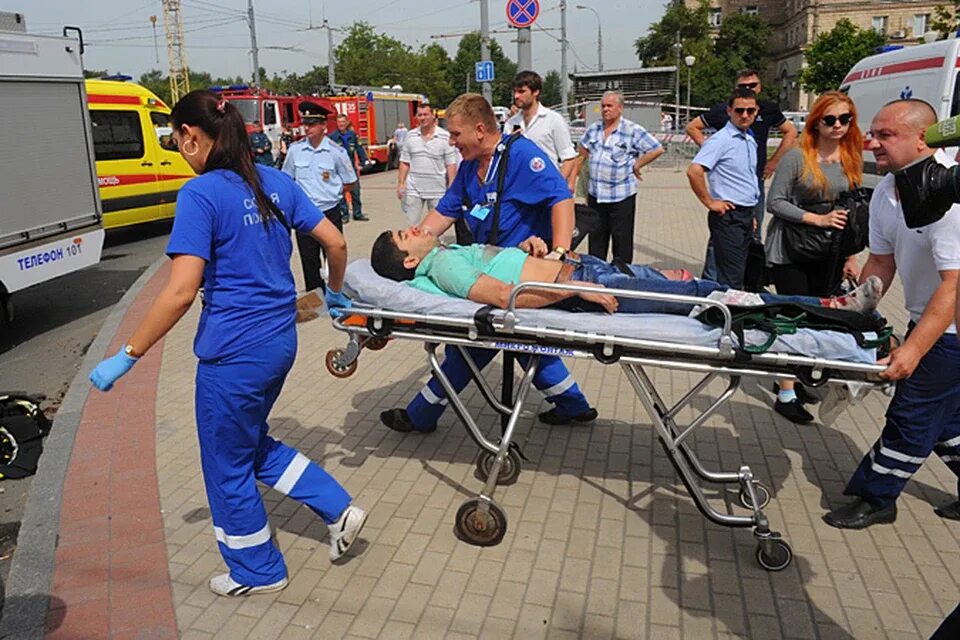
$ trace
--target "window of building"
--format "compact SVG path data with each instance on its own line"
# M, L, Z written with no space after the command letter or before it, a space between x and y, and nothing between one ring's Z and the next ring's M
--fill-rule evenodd
M93 133L95 156L96 160L112 160L135 159L143 157L144 153L144 140L140 123L139 113L135 111L115 111L91 110L90 114Z
M758 5L748 5L741 8L741 12L748 15L758 15Z
M913 26L913 35L916 37L922 37L926 32L929 18L929 14L918 14L914 15Z
M720 8L711 8L708 19L709 19L709 25L712 27L719 27L722 21L721 10Z
M874 16L872 19L872 27L874 31L882 35L887 34L888 16Z

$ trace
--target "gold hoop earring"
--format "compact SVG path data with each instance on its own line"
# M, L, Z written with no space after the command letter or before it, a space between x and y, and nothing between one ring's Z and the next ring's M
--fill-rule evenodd
M181 146L181 150L183 154L191 157L197 155L199 152L199 144L194 140L190 140L185 142ZM188 151L186 147L189 142L194 142L194 151Z

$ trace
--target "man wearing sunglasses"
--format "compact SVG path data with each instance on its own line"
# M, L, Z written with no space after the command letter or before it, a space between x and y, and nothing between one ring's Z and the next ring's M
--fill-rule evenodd
M760 198L755 209L756 234L759 239L762 227L765 205L763 182L773 174L781 158L794 144L797 138L797 129L784 115L775 101L758 101L759 112L750 128L760 151L757 156L756 174L760 189ZM697 145L702 147L706 138L704 131L708 128L720 131L728 121L727 103L719 103L705 113L690 121L686 128L686 132ZM750 89L759 97L762 90L759 74L754 69L745 69L738 72L736 80L736 88ZM705 261L703 278L716 279L715 264L712 245L708 245ZM769 133L773 129L779 131L783 137L773 156L768 159L766 152Z
M724 127L706 141L688 168L687 174L692 190L708 210L708 223L710 231L710 242L714 249L717 275L716 281L734 288L742 288L746 269L748 249L755 230L754 210L761 198L762 189L758 183L755 172L758 144L750 130L759 110L756 95L751 89L736 88L727 104L728 120ZM709 172L709 189L706 181Z

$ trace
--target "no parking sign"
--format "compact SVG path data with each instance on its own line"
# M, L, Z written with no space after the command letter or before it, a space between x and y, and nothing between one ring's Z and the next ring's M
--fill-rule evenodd
M516 28L529 28L536 20L540 12L539 0L508 0L506 7L506 15L509 23Z

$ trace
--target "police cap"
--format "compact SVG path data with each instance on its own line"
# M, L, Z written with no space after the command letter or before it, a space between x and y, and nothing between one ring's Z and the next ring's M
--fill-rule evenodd
M325 121L329 112L326 108L314 102L308 101L304 101L299 104L298 109L300 113L301 120L306 124L310 124Z

